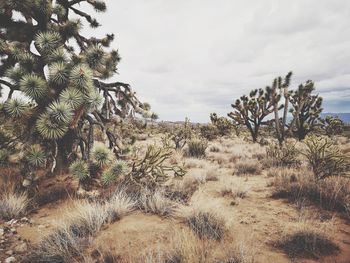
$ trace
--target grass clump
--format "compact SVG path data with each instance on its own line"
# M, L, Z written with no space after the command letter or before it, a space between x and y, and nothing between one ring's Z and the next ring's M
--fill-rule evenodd
M204 211L196 209L189 214L186 219L187 225L201 238L207 238L216 240L220 240L223 238L225 231L225 221L221 217L217 216L214 212L210 211Z
M256 175L261 173L262 169L261 164L255 161L255 160L249 159L251 160L242 160L238 161L235 165L236 173L238 175Z
M207 147L208 147L208 143L206 140L202 139L194 139L188 142L188 144L187 155L191 157L200 158L205 156L205 152Z
M296 148L296 144L290 141L286 141L281 147L276 143L269 144L269 145L266 149L266 158L263 162L265 166L270 167L276 166L279 167L296 167L300 166L299 153L298 149Z
M339 250L338 246L334 243L327 237L323 234L311 229L308 230L304 229L302 230L298 230L293 233L287 235L277 242L276 246L280 248L292 258L302 258L317 259L323 256L327 256L331 255L335 253Z
M176 207L174 203L166 197L164 193L159 190L152 191L145 189L144 189L140 196L139 201L140 206L146 213L150 213L158 215L164 217L168 217L174 214L175 210Z
M0 197L0 218L5 220L9 220L13 218L17 218L24 215L28 206L29 202L28 196L24 193L17 193L13 191L9 191L11 192L5 193Z

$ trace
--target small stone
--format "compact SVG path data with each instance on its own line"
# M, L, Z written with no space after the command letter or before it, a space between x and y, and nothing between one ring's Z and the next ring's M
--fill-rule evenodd
M5 252L5 254L10 256L13 255L13 250L9 250Z
M17 245L14 249L15 251L19 253L23 253L27 251L28 247L26 243L24 243Z
M47 227L43 225L38 225L38 228L42 229Z
M9 263L16 262L16 258L12 256L10 257L9 257L5 259L5 263Z
M0 236L1 238L4 234L4 229L2 228L0 228Z
M22 183L23 187L29 187L32 183L32 181L27 179L24 179Z
M16 228L11 228L10 231L15 234L16 232L17 234L17 232Z
M29 219L26 217L24 217L19 220L22 222L29 222Z

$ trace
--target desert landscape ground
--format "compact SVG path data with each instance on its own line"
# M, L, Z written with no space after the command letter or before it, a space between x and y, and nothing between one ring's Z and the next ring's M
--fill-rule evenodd
M350 162L349 89L347 25L349 1L315 1L310 5L302 1L253 0L249 1L175 1L31 0L0 0L0 263L22 262L27 263L208 263L325 262L350 263ZM122 46L131 64L124 64L128 70L119 72L120 53L113 41L119 29ZM112 8L106 21L107 1ZM113 31L104 35L101 26ZM119 80L125 76L129 79L127 83Z
M86 193L77 193L78 184L70 174L63 174L58 177L44 180L36 200L41 200L52 196L50 201L31 209L25 217L2 222L2 261L12 255L24 261L33 256L29 262L42 262L34 254L40 249L47 249L46 253L52 257L48 262L62 262L55 254L69 257L64 262L261 262L349 262L350 254L350 242L349 221L347 214L337 209L335 203L344 196L349 197L349 179L339 178L330 178L329 187L321 191L333 191L327 193L319 192L315 198L325 198L325 201L312 199L302 195L303 181L309 185L312 177L305 161L297 168L292 168L277 166L266 167L266 147L232 135L216 139L210 142L202 158L187 157L182 150L173 150L171 156L166 161L168 165L183 165L187 173L181 178L173 178L152 192L143 193L141 197L130 191L121 182L108 190L91 190L91 195L99 194L88 198ZM75 221L83 220L86 227L96 228L91 235L75 244L63 243L58 248L49 235L57 234L58 229L63 229ZM143 154L149 145L162 146L163 135L154 128L147 134L141 134L135 144L138 154ZM100 208L114 196L118 198L114 206L117 219L96 225L101 212ZM349 152L350 144L347 138L341 136L338 140L342 151ZM298 197L292 201L292 193L283 193L293 187L300 187ZM11 176L10 170L2 171L3 175ZM197 215L199 222L189 220ZM332 201L331 208L325 205ZM323 201L325 208L320 207ZM209 217L202 219L203 214Z

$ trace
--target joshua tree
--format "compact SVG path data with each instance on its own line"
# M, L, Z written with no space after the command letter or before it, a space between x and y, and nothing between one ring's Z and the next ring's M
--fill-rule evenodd
M322 111L322 98L317 95L313 95L312 93L315 89L313 81L309 80L304 84L300 84L297 90L293 91L290 97L290 101L292 108L290 110L293 116L293 119L290 125L292 130L297 138L300 140L303 140L307 134L314 130L316 127L320 125L320 119L319 117Z
M233 128L233 123L228 119L224 117L218 117L216 113L211 113L210 116L211 121L213 125L217 127L219 134L222 136L230 134Z
M142 112L143 105L138 100L128 84L120 82L107 83L104 81L115 74L120 57L118 51L109 49L110 45L114 38L114 34L107 34L104 38L86 37L80 33L84 20L93 28L100 26L97 20L87 13L81 11L80 5L91 5L98 13L106 10L105 2L98 0L8 0L0 2L0 85L9 91L6 101L0 108L2 117L9 123L18 125L22 129L16 129L16 136L12 135L11 142L20 142L20 145L39 143L44 147L52 165L52 170L67 167L69 157L79 149L84 160L88 160L94 141L94 127L98 126L106 134L111 149L116 153L118 144L117 135L111 132L109 124L119 122L117 116L123 118L132 111ZM11 98L16 94L21 96L24 100Z
M280 146L283 144L286 134L289 130L286 130L287 124L287 116L289 104L289 101L291 93L288 89L290 84L290 80L293 72L289 72L283 80L282 77L275 78L273 82L272 87L268 87L266 88L268 92L271 92L271 100L273 105L274 115L274 122L276 133L277 138ZM283 115L281 119L279 116L279 111L283 109ZM284 100L283 105L279 103L282 97L283 95Z
M245 95L238 99L237 99L235 103L231 105L235 111L228 113L228 116L234 120L237 124L246 126L251 134L254 143L257 141L260 126L269 123L264 121L265 117L272 113L274 109L273 104L271 98L271 90L256 89L251 91L249 97Z
M326 135L331 136L337 135L342 133L344 129L344 123L340 118L331 116L326 116L325 118L320 120L321 122L321 127L323 131L324 131Z

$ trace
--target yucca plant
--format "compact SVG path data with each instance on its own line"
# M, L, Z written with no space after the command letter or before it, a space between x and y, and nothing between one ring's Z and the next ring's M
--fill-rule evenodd
M125 163L122 161L118 161L113 164L112 164L110 168L104 172L103 173L101 179L102 183L107 186L111 185L112 183L116 181L116 179L122 175L125 171Z
M71 173L73 176L75 178L79 180L79 182L83 182L84 181L88 178L90 177L89 167L87 163L85 161L78 159L71 164L69 168Z
M94 162L100 167L104 167L110 163L112 159L112 154L110 150L104 145L103 145L100 144L95 146L92 153Z
M0 85L8 89L8 97L4 99L5 103L1 112L8 117L0 125L15 125L17 133L12 135L12 139L18 144L28 146L34 143L45 143L47 156L52 156L52 170L60 171L65 170L69 163L67 156L78 154L89 161L94 142L94 130L97 125L107 135L109 146L116 155L123 148L118 135L111 133L111 125L117 125L115 115L119 116L118 121L134 112L143 114L144 110L141 103L127 84L120 82L107 83L102 80L113 76L116 71L120 58L118 51L109 48L114 38L114 34L107 34L104 38L85 37L81 30L86 23L93 27L99 26L98 21L89 13L80 10L80 4L84 2L93 7L94 11L103 12L107 9L104 1L92 1L84 0L78 1L10 0L0 2L0 57L1 61L0 70ZM14 91L25 100L11 99ZM72 42L77 44L73 49ZM19 21L18 17L26 17ZM24 134L18 134L20 130Z
M35 167L42 167L45 165L46 161L45 153L44 152L39 144L35 144L35 145L30 146L28 150L26 152L25 157L29 164Z

